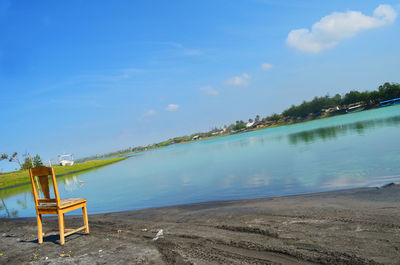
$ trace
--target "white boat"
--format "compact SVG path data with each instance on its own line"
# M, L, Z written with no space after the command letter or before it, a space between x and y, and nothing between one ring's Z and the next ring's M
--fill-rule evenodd
M364 110L365 107L363 105L359 104L358 105L354 105L349 107L346 112L350 113L352 112L356 112Z
M74 164L73 155L71 154L62 154L64 155L59 155L59 164L63 166L72 166Z

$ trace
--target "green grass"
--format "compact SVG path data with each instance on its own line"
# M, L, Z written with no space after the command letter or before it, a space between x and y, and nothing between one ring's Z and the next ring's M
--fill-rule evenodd
M104 160L93 160L80 163L77 163L72 166L61 166L57 165L53 166L56 176L63 175L73 173L78 171L82 171L89 170L96 167L103 166L116 162L126 159L126 157L121 157L117 158L113 158ZM17 171L7 173L0 175L0 189L17 185L26 183L26 184L30 183L28 170L23 170Z

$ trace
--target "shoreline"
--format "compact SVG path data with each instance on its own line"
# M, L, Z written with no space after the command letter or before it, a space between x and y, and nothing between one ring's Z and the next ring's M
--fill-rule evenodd
M78 170L72 171L66 173L60 174L56 174L56 178L59 178L74 174L76 174L91 170L95 169L109 165L128 159L129 157L125 156L127 157L121 157L121 159L109 162L109 163L102 164L95 166ZM27 185L31 185L31 184L28 178L28 181L19 183L17 184L4 187L0 187L0 192L4 190L7 190L20 187ZM26 174L28 174L27 176L29 179L29 173Z
M75 234L66 238L66 246L58 245L58 236L54 233L45 237L43 246L37 245L36 218L0 219L0 263L15 264L32 262L36 264L48 263L67 264L85 263L116 264L136 263L143 264L244 264L400 264L400 184L389 184L382 187L359 188L277 197L206 202L137 210L88 215L92 235ZM57 217L46 217L44 219L44 231L51 230L58 231ZM67 216L67 227L78 227L82 221L80 216ZM157 240L152 240L161 228L165 235Z
M153 147L146 150L136 151L123 153L119 153L120 156L124 156L128 157L135 154L164 148L172 146L177 145L192 143L202 141L234 135L246 133L261 130L270 129L283 126L287 126L304 123L318 120L322 120L328 118L338 117L350 114L372 110L396 105L398 104L394 104L389 106L377 106L363 109L363 110L337 114L323 115L310 118L309 117L298 120L293 120L287 121L277 122L273 124L259 127L243 129L243 130L215 135L207 137L203 137L197 140L191 140L174 143L169 144L169 145ZM106 159L108 156L105 156ZM201 132L198 133L201 134ZM109 156L110 157L114 156Z

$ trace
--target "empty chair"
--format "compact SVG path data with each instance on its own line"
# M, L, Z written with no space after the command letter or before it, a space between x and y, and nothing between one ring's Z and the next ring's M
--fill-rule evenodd
M84 229L86 234L89 234L89 229L87 211L86 203L87 199L81 198L60 199L55 177L54 168L43 166L38 166L29 170L31 183L32 185L37 217L38 239L39 244L43 244L42 216L44 214L58 214L60 240L60 244L64 246L66 236ZM82 207L83 220L84 226L76 229L65 229L64 213L78 209ZM49 180L49 176L51 176L55 198L50 198ZM44 198L40 198L40 187Z

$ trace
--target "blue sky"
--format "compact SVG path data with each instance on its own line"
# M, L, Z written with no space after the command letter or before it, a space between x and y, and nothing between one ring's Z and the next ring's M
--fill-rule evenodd
M400 66L399 1L322 1L268 0L156 1L0 1L0 102L1 106L0 127L0 152L38 153L45 159L55 158L62 152L72 153L79 157L108 152L132 146L148 144L234 122L239 119L245 120L258 114L262 116L281 111L293 104L327 94L344 93L352 89L372 90L384 82L400 82ZM0 167L9 170L16 166L2 161Z

